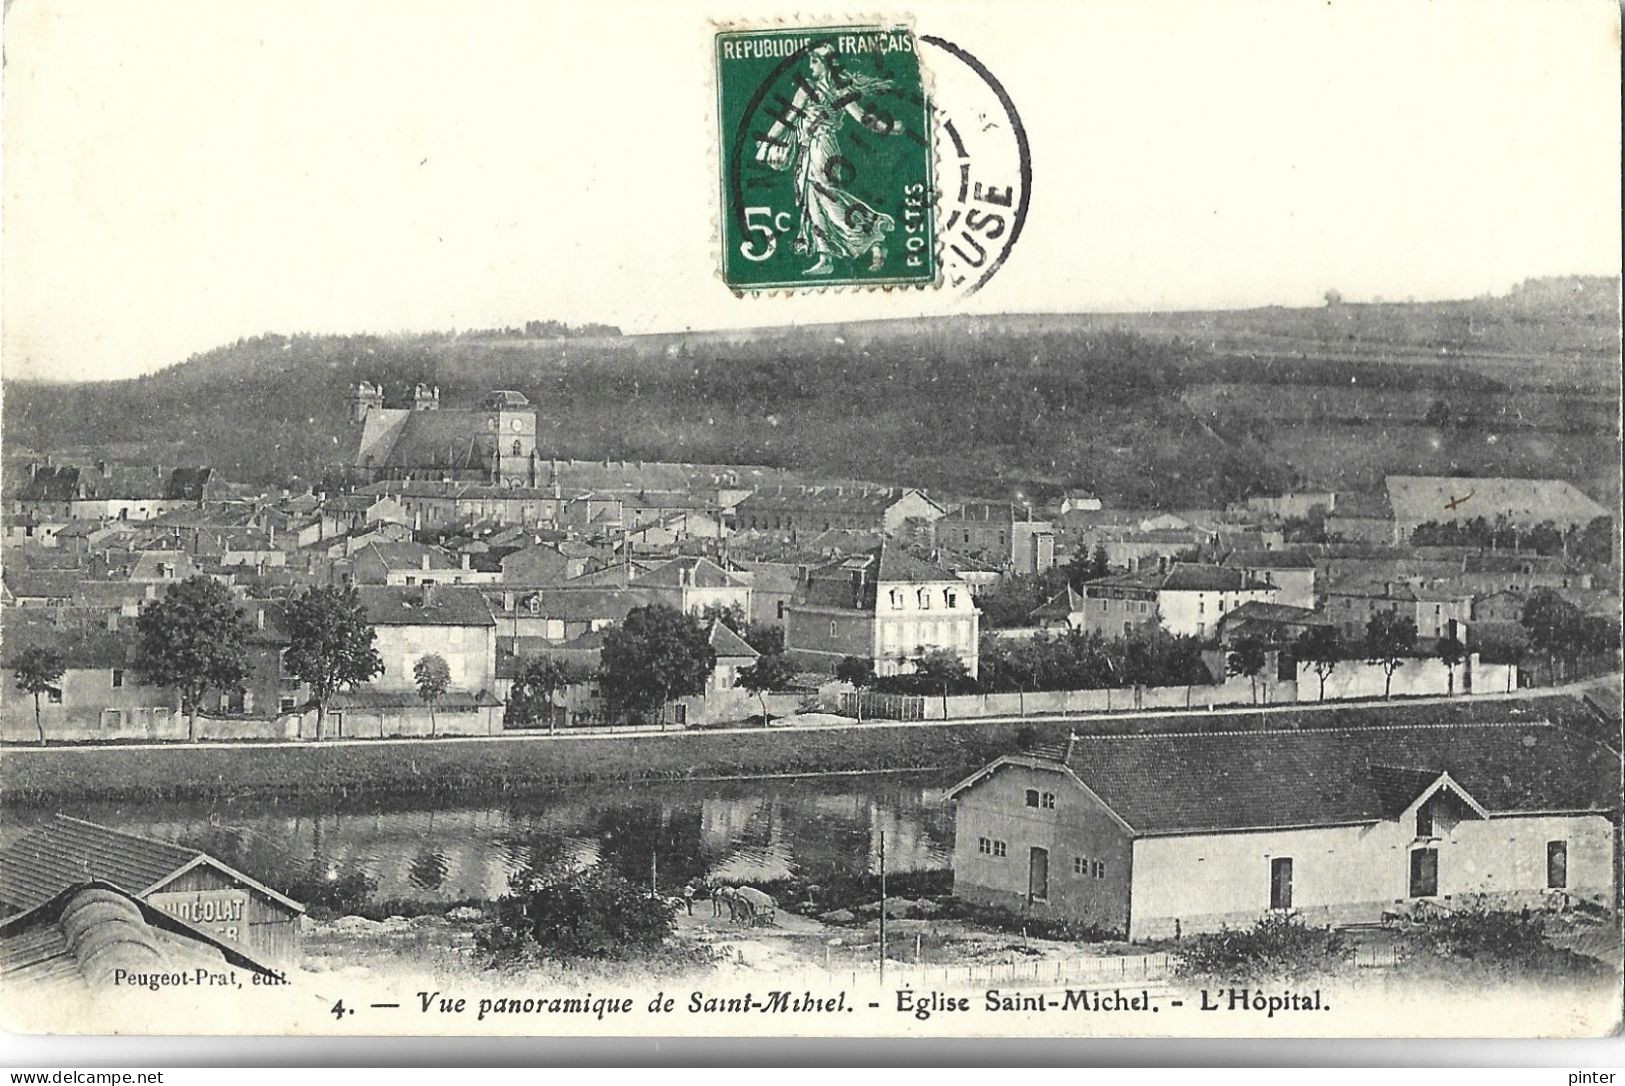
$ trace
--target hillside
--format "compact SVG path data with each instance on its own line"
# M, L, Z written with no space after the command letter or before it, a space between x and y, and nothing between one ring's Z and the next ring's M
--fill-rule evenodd
M1386 472L1565 476L1605 500L1618 491L1618 280L1545 280L1501 298L1439 303L1333 304L1315 309L1119 315L1020 315L637 336L256 337L219 348L134 381L69 386L18 382L7 384L3 434L8 457L113 442L171 444L152 458L211 464L233 477L266 482L317 476L335 457L346 422L346 391L361 379L383 381L394 396L418 381L441 386L443 403L465 403L490 387L517 387L541 408L544 450L560 456L752 462L990 495L1082 485L1124 504L1203 506L1293 484L1351 488L1370 484Z

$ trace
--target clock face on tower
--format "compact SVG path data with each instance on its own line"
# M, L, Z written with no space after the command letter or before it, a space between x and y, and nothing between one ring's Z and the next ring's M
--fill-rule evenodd
M488 418L488 428L495 431L498 427L498 421L495 416Z
M511 419L510 425L513 432L517 434L521 431L523 427L522 420L518 418Z

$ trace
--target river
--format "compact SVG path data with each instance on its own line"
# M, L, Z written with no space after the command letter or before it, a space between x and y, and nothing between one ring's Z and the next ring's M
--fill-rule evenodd
M911 774L671 784L595 785L504 795L499 802L273 799L206 802L75 803L59 812L141 835L198 847L268 885L299 896L313 881L366 878L372 899L447 902L500 897L515 873L549 866L605 864L643 885L652 877L669 891L694 878L760 883L793 876L812 882L878 871L882 834L888 873L947 870L952 854L952 812L943 798L952 776ZM7 809L0 842L7 843L56 811Z

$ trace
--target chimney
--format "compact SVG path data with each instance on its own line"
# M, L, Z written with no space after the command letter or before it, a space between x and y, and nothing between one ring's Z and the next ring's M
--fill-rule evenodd
M466 553L461 554L461 569L466 571L471 568L470 554Z
M420 565L421 570L426 571L430 570L431 566L430 565L431 557L429 553L425 553L421 556Z
M256 610L255 617L255 629L262 631L265 629L265 608L262 606Z

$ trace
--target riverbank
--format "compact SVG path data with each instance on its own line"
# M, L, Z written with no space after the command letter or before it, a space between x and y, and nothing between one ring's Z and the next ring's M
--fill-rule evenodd
M1070 734L1359 727L1540 718L1595 730L1598 718L1572 691L1539 694L1326 705L897 723L881 722L613 735L508 735L488 737L235 744L209 743L7 748L0 758L0 788L11 805L53 799L201 799L253 796L404 794L497 796L509 791L601 782L710 780L931 770L973 770L991 759L1035 742L1062 741Z

